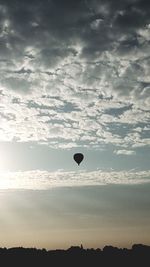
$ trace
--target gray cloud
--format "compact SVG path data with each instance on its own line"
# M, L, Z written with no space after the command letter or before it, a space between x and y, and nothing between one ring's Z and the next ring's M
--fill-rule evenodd
M2 93L2 100L0 106L1 121L0 136L1 140L12 140L46 142L57 147L73 147L81 144L85 146L94 146L102 143L106 144L110 143L120 147L116 151L132 150L136 147L144 146L149 144L149 139L143 135L143 131L149 124L150 119L149 112L149 91L150 85L149 70L150 12L150 4L144 0L122 1L102 0L85 1L80 0L76 1L71 0L39 1L32 0L22 2L18 0L12 1L2 0L0 6L0 41L1 45L0 60L0 89ZM136 133L132 130L140 126L140 132ZM126 137L122 132L123 127L127 128Z

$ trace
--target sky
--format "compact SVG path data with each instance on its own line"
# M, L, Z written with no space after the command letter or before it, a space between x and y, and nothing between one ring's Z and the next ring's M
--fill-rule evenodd
M141 243L150 244L150 167L149 154L150 134L150 2L146 0L127 0L121 1L105 0L20 0L0 0L0 246L17 246L55 248L67 248L71 245L78 245L82 243L84 247L102 247L107 244L130 247L134 243ZM84 159L79 167L75 162L72 157L76 152L84 153Z

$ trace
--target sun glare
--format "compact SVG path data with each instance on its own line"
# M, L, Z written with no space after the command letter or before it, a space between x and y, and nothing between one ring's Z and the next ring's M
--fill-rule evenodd
M7 170L7 166L5 156L1 154L0 155L0 173L2 171L6 171Z
M11 175L11 173L8 168L8 162L6 160L5 156L0 155L0 189L8 189L12 187L12 181L10 173Z
M7 176L7 173L3 171L0 170L0 189L9 189L10 187L10 182Z

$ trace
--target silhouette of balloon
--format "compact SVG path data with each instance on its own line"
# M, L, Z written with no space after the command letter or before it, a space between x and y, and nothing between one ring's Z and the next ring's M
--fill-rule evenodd
M82 153L76 153L76 155L75 153L73 157L74 159L77 163L79 166L82 161L84 157Z

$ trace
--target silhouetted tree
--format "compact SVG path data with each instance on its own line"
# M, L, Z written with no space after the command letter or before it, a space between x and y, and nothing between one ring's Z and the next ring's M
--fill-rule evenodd
M48 251L46 249L26 248L21 247L9 248L10 249L4 248L0 248L0 264L5 267L10 266L22 266L33 266L31 267L38 266L56 266L54 267L61 266L86 266L86 267L90 266L94 267L95 266L106 266L104 267L111 266L128 267L133 266L137 267L140 266L142 267L149 266L150 258L150 246L139 244L132 245L132 249L125 249L127 248L120 249L116 247L110 246L104 246L103 250L99 249L84 249L82 245L80 246L72 246L66 250L60 250L60 249ZM146 262L148 263L146 266Z

